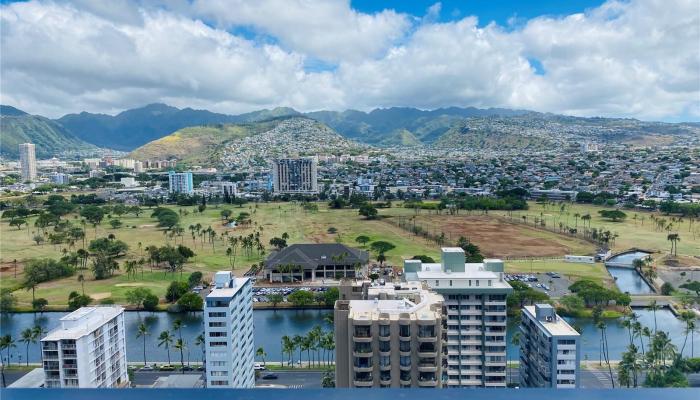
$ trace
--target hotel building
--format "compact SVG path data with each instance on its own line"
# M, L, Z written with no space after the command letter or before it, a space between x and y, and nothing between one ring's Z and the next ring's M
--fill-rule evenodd
M317 171L317 164L315 158L310 157L308 158L291 158L274 160L272 166L272 174L273 192L277 194L318 194Z

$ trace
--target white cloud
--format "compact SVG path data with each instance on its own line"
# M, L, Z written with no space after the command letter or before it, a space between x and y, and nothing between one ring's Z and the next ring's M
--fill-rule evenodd
M584 14L537 18L506 29L493 24L479 28L475 16L448 23L436 23L441 3L431 6L421 20L389 10L367 15L352 9L347 1L294 0L162 2L100 2L81 0L68 4L37 0L1 6L0 101L32 112L52 116L79 111L112 112L157 101L233 113L280 105L305 110L410 106L429 108L448 106L509 107L584 115L627 116L646 118L700 117L700 5L694 0L676 0L672 6L661 0L621 2L611 1ZM265 36L265 40L248 39L231 33L243 28ZM308 66L319 62L332 68L319 72L309 72ZM541 63L545 74L539 75L527 60L535 58Z

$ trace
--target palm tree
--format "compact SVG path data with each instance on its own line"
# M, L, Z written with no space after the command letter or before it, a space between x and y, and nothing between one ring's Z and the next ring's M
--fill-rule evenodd
M174 342L174 338L168 330L166 330L161 332L158 338L159 342L158 347L164 346L166 348L168 361L168 365L172 364L171 363L171 359L169 349L170 345Z
M35 343L37 342L35 334L32 328L25 328L21 333L21 337L20 342L21 342L25 343L26 347L26 364L28 367L29 356L28 354L29 350L29 346L31 343Z
M307 367L311 369L311 354L310 354L313 344L312 339L308 336L302 336L301 339L300 352L302 351L306 351L307 353Z
M12 348L16 346L15 341L12 337L10 334L0 337L0 353L3 349L7 350L7 354L6 361L7 366L11 366L11 360L10 353Z
M205 352L206 350L205 345L206 343L205 338L203 333L198 335L195 339L194 345L196 346L200 346L202 351L202 357L201 362L202 360L202 365L204 364Z
M679 234L675 233L673 233L667 235L667 240L671 241L671 254L675 256L677 256L677 242L681 240L680 239Z
M182 337L181 330L183 326L182 320L178 318L173 321L173 330L174 330L178 331L178 336L181 341L182 339Z
M147 364L146 357L146 336L149 334L147 326L142 322L138 326L136 337L138 338L142 337L143 339L143 348L144 366L148 365Z
M304 339L302 336L298 335L294 335L292 339L292 341L294 345L294 349L299 349L299 363L301 363L302 353L302 346Z
M683 353L685 348L688 337L688 335L695 330L695 312L691 311L681 313L681 320L687 324L684 330L685 336L684 341L679 354L679 359L682 358Z
M614 378L610 362L609 355L609 350L606 332L607 327L604 321L600 321L597 325L598 329L600 329L601 333L601 342L603 345L603 349L602 353L608 368L611 381L612 387L615 388Z
M262 346L261 346L257 348L256 353L256 357L261 357L263 362L263 365L266 366L266 362L265 359L267 356L267 354Z
M182 339L178 339L175 344L174 347L180 351L181 361L182 373L184 373L184 354L183 352L185 348L186 350L186 345L184 341Z
M39 348L39 352L41 355L41 344L39 341L47 332L44 328L39 325L35 325L32 329L33 334L36 340L35 343L37 343Z
M85 294L84 289L84 276L83 274L79 274L77 278L78 282L82 283L81 284L82 289L82 293L83 295Z
M654 331L655 335L657 331L657 325L656 312L659 308L659 306L657 304L656 300L652 300L648 305L647 307L652 310L654 318Z

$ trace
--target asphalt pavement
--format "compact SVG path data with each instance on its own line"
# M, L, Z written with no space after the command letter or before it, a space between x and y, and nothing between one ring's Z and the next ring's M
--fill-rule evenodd
M302 388L306 389L321 388L321 381L324 373L320 371L261 371L261 378L256 380L256 385L282 385L294 389L298 389ZM279 378L267 380L262 378L263 375L274 373Z

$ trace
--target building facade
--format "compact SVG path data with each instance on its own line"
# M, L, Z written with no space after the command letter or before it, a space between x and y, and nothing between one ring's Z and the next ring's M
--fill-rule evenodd
M445 365L443 372L443 386L448 388L469 387L506 387L506 297L512 290L511 286L505 281L503 271L503 261L495 259L485 259L483 263L465 263L465 254L461 248L442 248L442 263L423 263L419 260L406 260L404 266L405 278L410 281L415 280L424 282L434 291L443 296L443 338L444 344L443 361Z
M336 350L336 386L343 388L408 388L413 387L430 388L441 387L442 361L442 296L430 291L417 281L395 286L372 286L367 289L367 297L363 300L338 300L335 305L334 318Z
M315 158L288 158L274 160L272 166L272 174L273 192L277 194L318 194L317 171L317 163Z
M170 171L168 177L169 175L169 192L174 193L191 194L194 189L192 173L188 172L177 173L173 171Z
M98 307L83 307L61 318L59 327L53 330L41 340L43 367L45 375L45 386L49 388L112 388L127 386L129 381L127 371L126 350L123 308L119 306L100 306Z
M520 365L519 369L520 385L524 387L557 388L579 388L580 334L563 319L557 315L553 307L548 304L537 304L533 306L525 306L522 311L522 318L520 328Z
M63 173L59 173L57 172L50 175L51 182L58 185L66 185L70 184L71 176L71 175Z
M252 281L248 278L235 278L231 272L221 271L214 275L214 288L206 297L204 312L204 316L206 347L206 380L208 388L251 388L255 387L254 360L255 353L253 331L252 290Z
M36 180L37 175L37 171L35 151L35 144L31 143L20 143L19 146L19 150L20 164L22 180L24 182L28 181L32 182Z
M355 277L357 268L362 268L368 263L369 257L368 252L337 243L313 243L309 244L293 244L271 254L265 262L265 277L271 282L291 282L323 279L327 278L331 279L350 278Z

